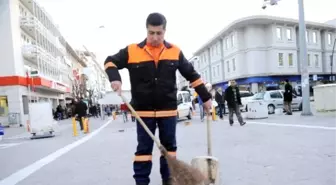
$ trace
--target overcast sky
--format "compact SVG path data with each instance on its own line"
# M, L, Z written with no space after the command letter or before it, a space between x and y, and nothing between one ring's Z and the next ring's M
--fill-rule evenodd
M167 25L166 40L179 46L188 58L192 57L192 53L227 25L233 21L240 18L253 15L271 15L298 19L298 9L297 0L281 0L277 6L269 7L265 10L260 9L264 0L173 0L124 0L120 1L110 0L38 0L51 16L56 24L58 24L63 35L74 48L79 48L84 45L98 55L101 65L108 54L113 54L123 47L131 43L136 43L141 41L146 37L145 21L148 14L152 12L161 12L167 17ZM323 22L336 18L336 0L304 0L305 6L305 18L310 21ZM124 89L129 89L128 76L127 71L122 71ZM105 28L98 28L103 25Z

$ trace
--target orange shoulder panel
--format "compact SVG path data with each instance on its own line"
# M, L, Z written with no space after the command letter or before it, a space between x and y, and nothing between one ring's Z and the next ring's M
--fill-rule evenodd
M160 60L179 60L180 50L179 48L173 45L172 46L172 47L168 49L168 48L164 50L160 57Z
M136 44L132 44L128 46L128 55L129 55L128 59L128 63L139 63L147 61L151 61L153 60L151 56L147 54L145 50L142 48L138 47L138 45Z

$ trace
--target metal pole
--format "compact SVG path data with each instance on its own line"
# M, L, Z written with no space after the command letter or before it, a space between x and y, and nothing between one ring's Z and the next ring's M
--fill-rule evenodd
M307 65L307 58L306 37L306 29L304 15L304 7L303 0L298 0L299 18L299 28L300 46L300 50L301 70L301 75L302 95L302 111L301 115L304 116L308 116L312 115L310 104L310 94L309 77L309 73Z
M31 88L30 79L30 75L31 71L29 66L27 74L28 82L28 90L27 94L28 98L28 120L27 124L28 122L27 126L28 132L30 132L31 118L31 113L29 107L29 106L31 103Z
M336 39L336 38L335 38L333 46L332 53L330 60L331 74L331 78L330 76L331 80L331 82L333 78L332 74L333 76L333 58L335 49Z

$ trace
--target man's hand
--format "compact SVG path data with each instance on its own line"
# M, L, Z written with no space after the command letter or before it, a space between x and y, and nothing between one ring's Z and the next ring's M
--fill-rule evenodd
M119 94L117 95L121 95L121 90L122 82L120 81L112 81L111 84L112 89L116 92Z
M208 101L204 102L204 104L203 105L205 110L207 114L210 114L212 106L212 101L210 98Z

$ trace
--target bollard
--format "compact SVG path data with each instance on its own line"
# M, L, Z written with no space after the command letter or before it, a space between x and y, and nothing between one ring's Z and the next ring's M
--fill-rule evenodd
M4 128L1 124L0 122L0 141L1 141L4 134Z
M85 122L86 119L83 117L82 117L83 131L85 134L87 131L87 126Z
M212 108L212 120L215 121L217 120L216 111L214 105Z
M77 132L76 121L75 117L72 117L72 121L73 131L73 136L75 136L75 137L79 134Z
M113 118L113 120L116 120L116 112L114 111L112 112Z
M87 118L86 117L85 122L86 127L84 128L86 128L85 133L89 133L89 118Z

